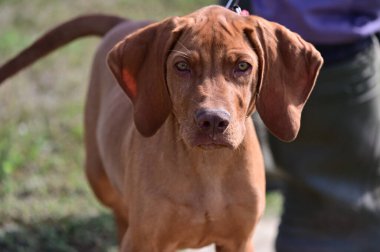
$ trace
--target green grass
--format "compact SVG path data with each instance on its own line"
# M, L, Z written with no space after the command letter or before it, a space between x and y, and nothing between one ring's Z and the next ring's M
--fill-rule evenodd
M100 206L91 193L83 174L83 145L82 114L89 70L93 54L100 39L86 38L75 42L55 52L7 81L0 88L0 252L66 251L116 251L115 233L112 218L107 209ZM121 0L32 0L0 0L0 65L26 46L52 26L80 14L89 13L111 13L134 19L160 19L167 16L182 15L215 1L193 0L149 0L143 1Z

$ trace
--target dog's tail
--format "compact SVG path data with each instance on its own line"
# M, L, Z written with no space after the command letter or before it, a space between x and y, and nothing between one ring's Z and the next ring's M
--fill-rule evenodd
M58 48L67 44L78 38L91 35L100 36L104 36L107 32L120 23L127 20L120 17L109 15L95 14L91 15L80 16L74 19L68 21L54 28L43 35L36 41L13 58L0 67L0 86L3 81L17 73L17 72L30 65L39 59L45 56Z

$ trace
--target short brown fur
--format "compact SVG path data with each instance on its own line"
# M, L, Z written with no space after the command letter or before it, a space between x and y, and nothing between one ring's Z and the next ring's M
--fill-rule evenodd
M119 25L106 35L96 54L93 65L85 113L86 174L93 190L101 202L112 209L116 218L121 245L120 250L124 252L172 252L181 248L196 248L215 243L218 252L243 252L254 251L250 239L265 206L265 180L263 160L258 140L250 116L257 110L270 131L283 141L292 141L296 136L300 126L301 111L313 87L322 62L320 55L312 46L285 28L255 16L241 16L222 7L210 6L183 17L170 18L158 23L140 22L126 22ZM228 126L219 133L202 131L198 119L199 111L221 111L228 116Z

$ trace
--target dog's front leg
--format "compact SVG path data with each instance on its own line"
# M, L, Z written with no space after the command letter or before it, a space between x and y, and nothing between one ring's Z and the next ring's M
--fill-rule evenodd
M249 239L242 242L220 246L217 245L216 248L216 252L254 252L254 249L253 244L251 239Z
M177 250L172 246L168 246L159 241L156 241L153 236L147 235L139 235L136 231L132 233L132 229L128 229L122 240L122 242L120 248L120 252L174 252Z
M151 240L147 238L144 242L141 236L140 240L137 235L132 233L130 228L124 235L122 239L120 248L120 252L128 252L147 251L154 251L151 247Z

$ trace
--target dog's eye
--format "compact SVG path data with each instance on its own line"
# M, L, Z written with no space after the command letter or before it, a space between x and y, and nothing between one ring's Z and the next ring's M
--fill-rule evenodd
M177 63L176 62L175 66L177 70L182 72L186 72L190 71L190 69L188 63L184 62L185 61L181 61Z
M242 61L237 64L237 69L235 69L239 72L245 72L251 68L251 65L249 63Z

